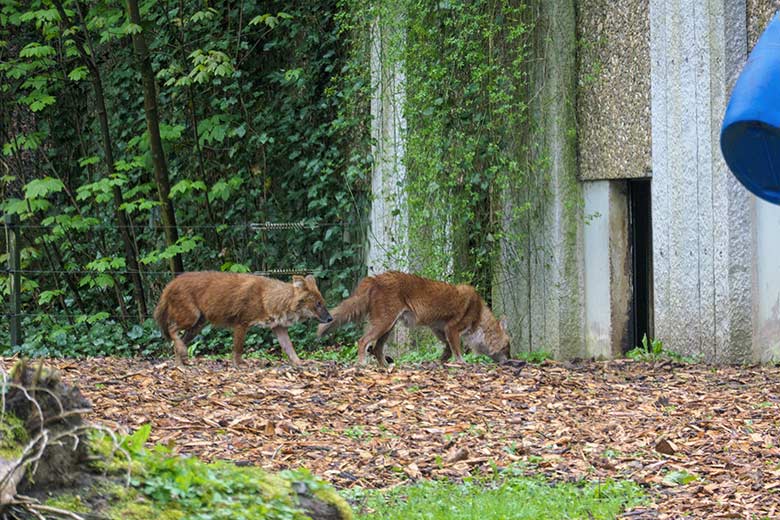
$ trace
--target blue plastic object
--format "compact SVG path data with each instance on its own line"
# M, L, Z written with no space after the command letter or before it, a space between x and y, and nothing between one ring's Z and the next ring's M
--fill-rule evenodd
M769 24L755 46L733 90L724 118L720 139L722 152L728 166L740 182L755 195L774 204L780 204L780 10Z

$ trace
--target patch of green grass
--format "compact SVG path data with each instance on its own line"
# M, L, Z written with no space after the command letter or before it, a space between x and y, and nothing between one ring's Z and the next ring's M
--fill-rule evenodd
M514 475L493 481L482 481L470 479L461 484L445 481L427 481L412 486L398 487L388 491L376 491L354 490L347 493L356 506L358 520L443 520L564 519L608 519L615 518L628 508L641 504L645 498L641 489L636 483L629 481L607 481L600 483L585 482L552 484L539 477Z
M396 364L416 364L434 362L438 362L443 350L443 345L436 340L420 342L417 347L399 356L396 360ZM552 359L551 353L543 350L513 353L511 358L535 364L543 363L545 360ZM463 355L464 361L468 363L479 364L495 364L494 360L488 356L469 351Z
M396 357L395 362L397 364L418 364L438 361L441 355L442 347L440 343L433 341L420 341L417 346Z
M623 456L621 451L609 448L606 448L602 454L605 458L609 459L618 458Z
M352 344L348 344L338 347L323 348L308 352L303 352L300 356L304 359L310 359L320 361L332 361L340 363L354 363L357 359L357 344L353 342Z
M662 361L667 360L685 364L693 364L701 361L700 357L694 356L685 356L669 350L664 349L662 341L657 339L649 340L645 333L642 340L642 345L631 350L626 353L626 357L635 361L648 362Z

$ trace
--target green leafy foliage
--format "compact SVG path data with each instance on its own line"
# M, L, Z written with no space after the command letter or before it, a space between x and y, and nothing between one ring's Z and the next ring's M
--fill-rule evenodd
M670 486L685 485L696 481L698 478L697 476L688 472L684 470L676 470L674 471L670 471L664 475L663 483Z
M0 179L1 212L19 215L27 226L21 231L23 244L34 253L22 259L22 268L32 272L24 278L23 306L26 343L19 353L72 355L153 352L159 336L145 322L170 274L166 273L172 256L183 255L186 270L265 271L275 269L311 269L330 302L347 294L362 274L370 180L369 72L364 35L354 24L350 6L339 1L219 4L140 2L143 27L130 23L123 3L62 1L70 27L51 3L37 0L26 3L8 1L0 9L0 103L13 109L0 113L2 153L9 168ZM175 207L180 240L168 246L145 121L141 80L130 36L143 30L157 79L159 124L171 182L169 197ZM76 48L77 35L95 61L106 103L114 163L109 169L96 107L95 72ZM118 211L126 216L134 254L140 264L142 293L134 292L127 252L116 224ZM250 223L306 222L300 229L254 229ZM126 333L138 324L146 335L127 344ZM6 320L0 327L0 338L8 334Z
M100 311L94 313L71 316L71 321L62 317L59 321L56 315L51 316L41 315L27 316L22 319L23 344L11 348L7 328L0 329L0 345L6 345L4 355L18 355L34 357L78 357L101 356L150 356L169 355L155 322L150 319L124 328L119 321L105 312ZM53 294L52 299L59 297Z

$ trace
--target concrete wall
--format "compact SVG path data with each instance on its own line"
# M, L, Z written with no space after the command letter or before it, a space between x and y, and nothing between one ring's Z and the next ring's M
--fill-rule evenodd
M757 300L755 304L755 333L753 358L758 361L780 361L780 273L778 267L778 259L780 259L780 240L778 240L778 230L780 230L780 207L771 204L757 199L756 206L756 251L757 263L755 271L755 284L754 288Z
M505 194L505 221L509 238L502 243L501 268L494 285L494 307L508 315L513 352L545 349L562 358L586 356L584 336L585 308L584 304L582 188L576 177L576 122L574 108L576 85L576 34L574 1L538 1L531 3L531 14L535 21L532 53L539 58L529 62L529 97L533 99L529 108L530 130L527 141L531 150L528 167L531 173L516 192ZM527 205L531 208L519 219L512 218L517 208Z
M649 0L583 0L577 3L577 57L578 71L577 106L578 172L584 188L584 214L587 224L584 228L585 336L587 355L595 357L620 356L631 340L629 328L633 293L627 190L625 179L651 177L650 60L650 29Z
M584 180L637 178L651 176L650 113L650 37L649 0L582 0L577 2L578 72L577 110L579 175Z
M654 256L655 336L672 349L685 354L698 354L711 361L745 361L751 359L752 319L752 266L754 262L751 219L752 200L728 170L720 154L718 136L730 86L746 56L745 0L723 0L707 2L651 0L652 157L653 161L652 203Z

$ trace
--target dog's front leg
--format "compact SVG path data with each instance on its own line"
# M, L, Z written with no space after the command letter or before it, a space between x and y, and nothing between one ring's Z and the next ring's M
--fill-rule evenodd
M274 327L273 330L283 350L293 365L297 366L301 364L301 360L298 357L294 349L288 334L287 327Z

